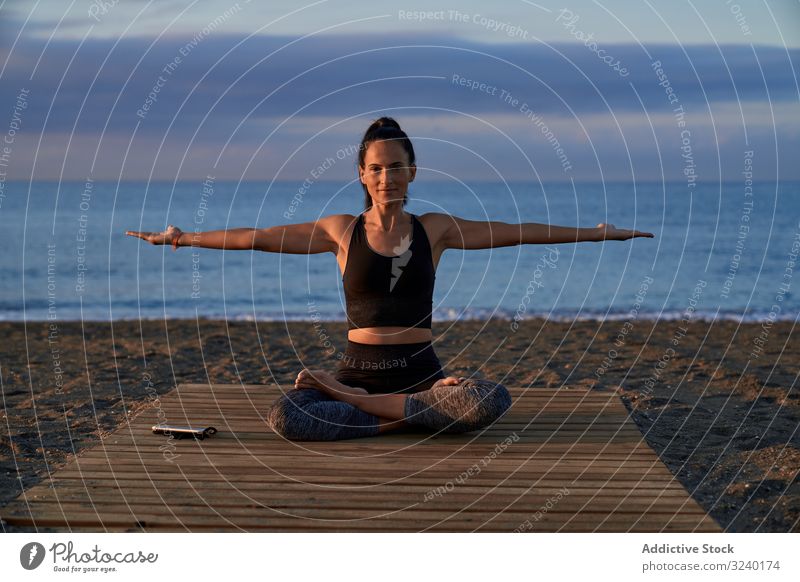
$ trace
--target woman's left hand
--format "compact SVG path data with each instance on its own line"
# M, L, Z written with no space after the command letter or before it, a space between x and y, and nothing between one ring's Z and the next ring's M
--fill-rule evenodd
M457 385L468 379L465 377L461 377L449 376L442 379L437 380L430 388Z
M612 224L601 223L596 227L599 233L597 241L610 240L618 240L622 241L637 237L644 237L651 238L655 237L652 233L635 230L618 229Z

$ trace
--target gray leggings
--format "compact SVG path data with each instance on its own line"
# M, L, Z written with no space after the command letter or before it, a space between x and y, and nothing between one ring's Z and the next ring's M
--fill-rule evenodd
M456 385L434 387L430 389L406 395L403 420L409 424L424 427L432 431L455 434L478 430L491 424L506 412L511 405L511 398L506 388L501 384L479 379L466 379ZM335 400L317 389L305 388L291 390L277 399L268 411L266 418L268 425L278 434L290 440L309 441L328 441L373 436L379 433L379 418L350 404Z

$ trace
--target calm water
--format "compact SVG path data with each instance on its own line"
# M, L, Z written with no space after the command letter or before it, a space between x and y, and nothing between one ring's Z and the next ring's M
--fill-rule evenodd
M446 250L437 272L434 320L504 318L628 318L631 309L638 309L638 318L679 318L692 309L694 318L763 319L797 319L800 278L789 261L800 245L800 183L757 184L752 199L745 198L743 183L701 184L690 195L684 184L585 184L481 183L458 185L419 181L412 185L408 210L416 214L439 210L470 219L591 226L603 221L653 232L657 238L621 242L562 244L548 250L540 244L473 251ZM363 197L360 185L319 181L300 194L300 181L273 184L218 182L206 194L200 183L176 183L6 183L0 199L0 217L5 241L0 259L0 320L45 320L49 314L60 320L97 320L143 318L226 317L232 319L286 320L311 319L344 320L344 299L338 267L333 254L297 255L157 247L124 235L125 230L161 230L171 222L186 231L296 223L339 212L359 213Z

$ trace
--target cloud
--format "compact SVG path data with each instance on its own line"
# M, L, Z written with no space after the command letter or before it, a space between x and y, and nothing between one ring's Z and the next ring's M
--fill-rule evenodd
M270 152L293 151L314 132L332 125L318 143L349 143L359 136L366 120L388 111L422 129L435 128L436 134L461 140L468 127L478 141L483 137L503 141L488 123L465 123L466 116L482 118L531 145L534 141L522 106L545 117L565 144L589 145L592 131L617 132L616 119L627 119L626 130L647 139L648 116L656 120L657 131L674 134L673 107L680 104L692 118L699 135L713 130L715 121L725 136L740 132L745 111L762 117L772 104L778 113L775 122L783 133L798 130L796 70L800 49L737 45L606 45L602 49L629 72L622 77L584 44L482 43L440 35L404 34L313 36L308 38L226 35L203 31L182 37L68 40L22 38L14 47L0 85L0 125L11 110L20 87L31 91L23 122L27 143L37 143L42 132L51 156L58 154L53 144L67 145L71 132L82 142L125 144L132 140L131 152L148 156L164 141L163 162L179 160L190 147L210 153L226 144L238 152L255 152L267 137ZM663 79L658 79L652 62L659 61L677 102L670 102ZM714 120L713 112L724 104L727 115ZM69 157L85 161L86 152L72 150Z

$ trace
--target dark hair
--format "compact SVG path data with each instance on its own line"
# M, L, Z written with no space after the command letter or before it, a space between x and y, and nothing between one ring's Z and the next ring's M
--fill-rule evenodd
M364 168L366 151L368 146L373 142L383 140L398 141L409 156L409 166L415 165L415 153L411 142L407 135L400 127L397 121L390 117L382 117L372 122L372 123L366 131L359 147L359 157L358 162L359 168ZM362 183L362 187L365 195L365 211L372 207L372 199L366 185ZM408 201L408 196L406 192L403 202L404 208Z

